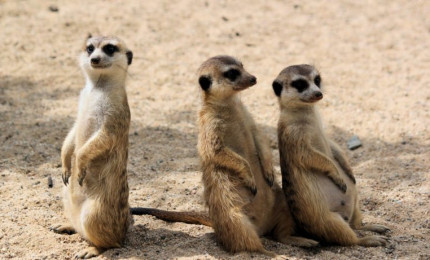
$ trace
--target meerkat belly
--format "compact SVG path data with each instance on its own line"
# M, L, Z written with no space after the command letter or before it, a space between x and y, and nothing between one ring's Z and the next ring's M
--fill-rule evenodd
M232 141L227 142L235 145L230 148L244 158L249 164L252 171L252 174L255 180L257 188L257 192L255 196L250 194L249 189L245 186L237 187L237 190L243 200L248 202L243 206L243 211L255 225L258 233L261 235L265 233L271 224L268 215L272 213L268 209L272 208L275 201L275 197L269 186L267 184L263 176L262 169L257 153L252 133L245 125L240 125L235 127L236 131L231 133L230 137ZM240 124L240 121L236 122ZM242 129L239 131L236 129Z
M336 185L332 181L322 174L316 174L317 182L318 187L320 191L325 199L330 211L339 213L347 222L351 219L355 206L357 193L356 192L356 188L354 184L346 175L343 171L340 171L341 176L347 185L347 189L346 193L342 193Z

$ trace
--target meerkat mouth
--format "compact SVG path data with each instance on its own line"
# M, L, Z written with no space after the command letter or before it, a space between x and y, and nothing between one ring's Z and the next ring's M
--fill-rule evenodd
M241 91L251 87L255 85L256 84L248 84L240 86L236 85L231 88L236 91Z
M108 68L112 66L112 64L91 64L91 67L95 69L103 69Z
M241 91L246 89L252 86L235 86L234 85L233 90L237 91Z
M314 103L322 99L324 97L320 96L322 97L315 97L307 99L300 99L304 102L309 103Z

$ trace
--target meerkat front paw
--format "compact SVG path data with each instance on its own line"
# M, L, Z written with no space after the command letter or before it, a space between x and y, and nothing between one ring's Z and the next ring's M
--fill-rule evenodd
M84 178L86 177L87 171L87 166L88 162L87 162L85 157L80 154L77 156L76 165L78 170L77 177L78 182L80 186L82 186Z
M385 246L388 242L388 238L384 236L365 236L367 237L360 238L358 244L365 247L370 247Z
M71 173L70 169L63 168L62 179L65 186L67 186L69 181L68 181L71 175Z
M59 234L67 234L71 235L76 233L75 229L70 225L66 224L56 224L58 225L54 225L49 228L52 231Z
M356 184L356 180L354 175L351 174L353 173L349 174L348 175L354 184Z
M246 176L240 180L243 184L243 185L247 187L254 196L257 194L257 186L255 180L252 176Z
M251 187L249 187L251 192L255 197L257 193L257 187L255 186Z
M329 177L336 186L344 193L346 193L347 189L347 185L345 183L342 178L340 178L336 177L332 175L330 176Z
M270 168L270 170L265 170L264 172L264 176L266 181L270 187L272 187L274 183L274 179L275 179L273 168Z
M75 259L87 259L98 256L101 253L100 250L95 247L89 247L81 251L75 255Z
M386 227L386 226L375 224L366 224L359 229L364 230L366 230L382 234L387 232L391 231L390 228Z
M87 172L86 168L81 168L80 170L79 168L78 177L78 182L80 186L82 186L84 178L86 177Z
M243 167L240 171L238 176L237 176L243 184L244 185L248 188L250 189L251 193L255 196L257 192L257 186L250 166L248 162L245 161L243 164Z

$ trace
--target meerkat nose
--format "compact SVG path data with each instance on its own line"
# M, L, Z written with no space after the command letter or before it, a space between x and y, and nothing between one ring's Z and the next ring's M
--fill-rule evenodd
M255 76L252 76L250 80L251 85L252 84L256 84L257 80Z
M314 93L314 96L317 98L321 99L323 96L322 92L318 91Z
M100 57L94 57L96 58L91 58L91 64L99 64L100 60L101 60Z

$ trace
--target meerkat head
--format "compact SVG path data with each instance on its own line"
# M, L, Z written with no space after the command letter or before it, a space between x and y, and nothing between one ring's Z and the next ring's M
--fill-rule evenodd
M290 66L281 71L277 78L273 82L272 86L275 94L279 97L281 104L290 105L308 105L318 101L323 98L321 77L317 69L310 65L302 64L304 65L296 65Z
M247 72L244 68L242 63L233 57L229 56L216 56L209 59L202 64L199 69L199 84L201 88L206 96L213 96L219 98L225 98L256 84L257 80L256 77Z
M117 72L125 74L128 67L132 62L133 54L126 46L122 40L113 36L100 36L94 37L89 35L84 44L80 58L80 64L84 71L90 75L98 76L97 75L117 73Z

